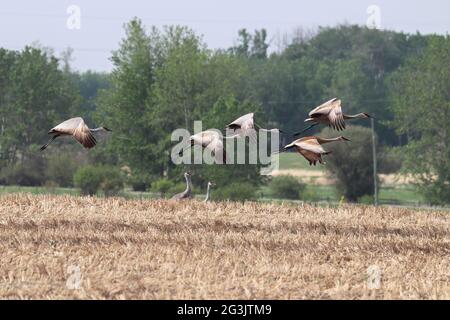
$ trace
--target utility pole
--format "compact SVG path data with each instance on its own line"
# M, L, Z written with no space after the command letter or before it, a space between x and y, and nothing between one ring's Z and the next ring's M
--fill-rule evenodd
M372 139L372 143L373 163L373 169L374 189L374 205L377 206L378 204L378 192L377 173L377 165L376 146L376 142L375 131L374 120L375 119L371 118Z

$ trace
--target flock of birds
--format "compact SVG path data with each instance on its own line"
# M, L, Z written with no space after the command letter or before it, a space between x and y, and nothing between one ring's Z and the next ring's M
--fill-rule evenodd
M228 139L232 139L242 137L249 137L250 141L256 141L256 131L276 132L286 133L279 129L265 129L256 124L254 120L254 113L248 113L235 120L226 126L226 129L234 131L232 135L222 136L219 132L212 130L206 130L191 136L190 137L190 145L198 145L213 152L218 163L227 164L227 158L223 143L223 138ZM293 134L294 137L298 136L315 126L321 124L326 125L338 131L343 131L346 127L345 120L370 118L371 116L366 113L361 113L353 115L347 115L343 113L340 99L334 98L311 110L305 123L312 123L310 126L299 132ZM105 127L90 129L81 117L76 117L65 121L50 130L48 133L52 135L51 139L40 149L45 150L52 141L61 136L72 136L87 149L93 148L97 142L93 133L101 131L112 131ZM343 136L328 139L315 136L306 136L295 140L289 144L287 144L281 152L289 150L295 150L300 154L308 161L310 165L316 165L317 162L324 164L322 156L332 153L326 150L321 146L324 144L337 141L351 141ZM172 199L178 200L192 198L191 176L191 172L185 172L184 175L186 182L186 189L182 192L173 196ZM215 184L209 180L207 187L207 193L204 201L207 202L211 200L211 189Z

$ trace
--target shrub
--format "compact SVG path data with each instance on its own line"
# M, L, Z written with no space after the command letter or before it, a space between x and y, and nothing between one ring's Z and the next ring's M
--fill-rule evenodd
M131 187L134 191L145 191L150 187L151 183L151 179L148 175L142 174L132 174L127 178L127 182Z
M167 193L168 193L170 189L174 187L174 183L166 178L163 178L156 181L152 184L152 191L161 193L163 196Z
M316 190L313 189L309 187L306 187L304 191L302 193L300 198L302 199L300 200L311 202L317 202L322 200Z
M122 173L117 167L106 166L101 168L102 174L102 181L99 187L99 189L103 192L105 196L113 196L118 194L123 188L124 183L124 179Z
M173 186L169 189L167 193L171 195L173 195L182 192L186 189L186 183L184 182L178 182L180 183L173 184ZM194 193L194 190L192 190L192 193ZM193 188L192 185L191 188Z
M73 179L75 173L79 167L78 162L75 160L73 155L64 153L62 154L55 154L47 158L47 163L45 172L47 181L57 185L61 187L73 187L74 180Z
M78 169L74 176L74 183L76 187L80 188L82 195L95 195L99 189L107 196L114 195L118 193L123 187L123 178L119 169L113 167L105 166L95 166L87 165L89 166L84 166Z
M325 167L330 171L337 181L336 187L339 193L345 196L348 201L355 202L361 197L365 195L374 195L374 189L373 165L372 152L372 134L370 129L359 126L351 126L342 134L352 142L334 142L323 146L327 150L332 151L332 154L326 156L326 163ZM327 137L334 137L340 134L335 132L328 129L324 129L320 136Z
M238 201L253 200L256 198L255 193L255 188L252 184L244 182L245 183L232 183L226 186L221 187L214 191L213 190L213 195L214 199L221 200L229 200Z
M1 169L0 174L0 180L2 184L9 185L34 186L39 186L45 183L45 176L43 173L45 166L45 161L42 156L38 155L31 155L24 160L5 167Z
M363 196L358 199L358 203L369 205L373 205L374 203L374 199L373 195L365 195Z
M273 178L269 185L270 194L274 197L278 198L291 199L299 199L305 188L305 185L301 183L295 178L291 176L279 176Z
M385 146L379 151L377 155L378 161L378 172L380 173L387 174L396 173L400 171L402 167L403 161L403 155L400 148L394 148Z
M88 165L90 166L83 166L77 170L74 176L74 183L76 187L80 189L83 195L95 195L97 192L103 179L103 174L101 170L97 167Z

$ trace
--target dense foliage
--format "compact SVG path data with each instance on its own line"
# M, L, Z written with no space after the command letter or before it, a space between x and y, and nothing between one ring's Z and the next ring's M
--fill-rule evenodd
M324 145L325 150L333 152L325 158L326 167L333 175L337 179L336 188L339 193L345 196L347 200L355 202L360 198L366 195L374 195L374 184L372 148L372 134L370 129L359 126L349 126L344 133L345 137L351 140L350 142L334 142ZM320 136L326 138L335 137L336 133L327 128L323 130Z
M259 125L281 128L290 133L305 127L303 121L311 108L335 96L342 98L344 111L348 113L367 112L376 117L382 169L389 173L399 169L402 162L393 153L385 154L394 145L408 162L405 169L420 175L423 188L432 203L448 202L450 169L449 143L449 38L445 36L409 34L377 30L351 25L321 28L309 33L298 31L275 52L269 53L268 36L263 28L252 33L244 29L239 31L235 47L212 51L192 29L180 26L147 29L138 18L125 25L125 36L112 54L113 70L110 74L91 72L72 72L66 59L58 59L45 48L25 47L22 51L0 50L0 184L42 185L48 182L62 186L72 186L70 177L80 165L100 163L118 167L126 166L131 169L126 183L136 190L145 190L155 181L165 178L171 181L173 186L183 184L182 173L188 166L175 166L170 159L170 150L177 142L171 141L171 133L177 128L186 128L192 135L194 121L203 120L203 129L215 128L223 130L225 125L244 113L254 111ZM46 131L60 121L81 114L90 126L104 125L113 129L113 133L88 152L73 143L63 150L71 157L49 151L40 155L37 147L47 141ZM264 182L256 165L211 166L207 165L189 165L195 185L205 185L208 180L216 181L218 188L247 182L250 189ZM353 200L370 191L357 188L358 194L347 196ZM66 144L62 138L51 146L56 149ZM354 121L357 125L369 126L369 121ZM290 143L291 136L283 135L283 143ZM316 126L311 133L321 130Z
M391 111L395 116L392 123L397 128L397 133L406 137L408 143L403 149L405 156L407 169L419 178L419 185L429 202L436 204L441 204L450 201L450 127L449 123L450 115L450 36L444 39L436 37L430 43L423 55L411 58L404 67L391 76L390 83L392 88L391 95L392 100Z
M269 184L270 193L273 197L277 198L292 199L300 199L305 188L305 185L299 182L295 177L289 176L280 176L278 177L274 177Z

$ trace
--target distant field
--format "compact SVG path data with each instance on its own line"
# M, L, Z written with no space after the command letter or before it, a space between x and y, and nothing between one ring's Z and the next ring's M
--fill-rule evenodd
M358 206L325 207L247 203L204 203L195 201L177 202L162 200L127 200L123 198L94 198L63 196L9 194L0 196L0 259L1 263L0 298L28 298L173 299L177 298L196 299L296 299L300 298L335 299L450 299L449 264L450 244L449 217L447 212L411 210L398 208Z
M380 204L394 204L415 206L418 205L426 205L422 198L414 189L415 188L404 186L406 187L383 187L380 191ZM0 194L19 193L28 193L38 195L43 195L47 194L54 195L79 195L79 190L72 188L59 188L33 187L11 186L0 186ZM303 200L310 202L322 201L333 202L338 202L340 199L333 185L323 185L307 184ZM154 199L159 198L159 194L148 192L134 192L128 189L121 193L121 196L131 199ZM266 201L270 199L269 190L267 186L262 186L259 193ZM211 194L214 200L214 190ZM203 195L196 195L199 197L203 198Z
M302 157L295 153L282 153L280 156L280 175L290 174L298 178L307 184L303 200L310 202L322 201L331 202L337 202L341 199L336 192L335 187L329 180L330 180L323 166L310 166ZM390 185L381 185L379 198L381 204L394 204L414 206L419 205L426 205L422 197L416 191L412 185L392 184ZM0 186L0 194L13 193L51 194L56 195L79 195L79 190L72 188L60 188L10 186ZM158 198L160 195L149 192L134 192L128 189L120 194L127 198L140 198L149 199ZM263 196L264 200L270 200L268 186L262 186L259 193ZM212 194L214 199L214 190Z

